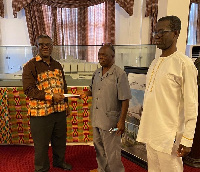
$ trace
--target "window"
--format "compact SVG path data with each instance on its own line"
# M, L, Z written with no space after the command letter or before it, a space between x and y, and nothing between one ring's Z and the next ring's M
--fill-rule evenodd
M101 15L104 14L105 14L105 3L98 5L89 7L88 10L88 45L101 45L104 41L105 43L105 38L104 40L105 35L103 34L105 34L104 30L105 26L105 15ZM99 47L90 47L88 50L88 61L91 62L96 62L98 61L97 56L98 58L98 53Z
M45 24L46 31L48 35L52 37L56 43L56 45L101 45L105 38L104 34L105 32L105 3L93 6L87 8L87 12L82 12L87 16L79 15L79 9L75 8L57 8L56 15L53 15L53 9L49 6L43 4L43 12ZM97 56L99 47L92 46L87 48L86 52L80 52L86 50L80 50L84 48L80 46L69 46L63 50L62 54L65 54L63 58L66 59L70 56L73 56L74 58L81 59L85 60L89 62L97 62L98 60ZM52 21L56 18L55 22ZM86 25L83 28L82 25Z
M190 45L196 45L197 43L197 25L198 9L198 4L194 3L192 3L191 6L189 17L188 35L188 40L187 44Z

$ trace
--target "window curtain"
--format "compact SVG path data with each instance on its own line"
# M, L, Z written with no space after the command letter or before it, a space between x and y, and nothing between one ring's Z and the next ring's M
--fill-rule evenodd
M190 45L195 45L197 42L197 27L198 11L198 4L194 3L191 3L190 6L189 20L188 25L188 33L187 44Z
M110 43L115 44L115 2L114 0L112 1L113 0L100 4L102 5L98 5L94 6L88 8L87 26L87 34L88 36L87 45L100 45L103 43ZM92 62L93 61L97 62L98 61L97 56L98 58L98 51L99 47L89 47L88 52L88 61ZM104 14L103 16L101 15Z
M36 20L41 13L42 5L45 5L50 6L56 8L82 8L96 5L105 2L106 6L106 20L107 18L106 25L108 27L105 27L106 35L105 35L107 39L104 40L109 41L115 44L114 39L115 27L114 23L115 17L115 0L63 0L62 1L58 0L51 1L45 0L12 0L13 13L14 17L17 17L17 12L21 10L23 7L25 10L27 16L28 14L28 18L27 22L29 26L28 28L29 30L30 41L31 45L34 45L35 41L35 35L37 35L37 33L45 32L44 26L44 22ZM133 10L134 0L116 0L116 1L129 15L133 15ZM32 33L33 28L38 28L36 34ZM36 9L35 17L34 14L34 5L37 6L38 10ZM43 26L33 26L36 24L43 24ZM34 22L31 22L32 16L34 20ZM43 20L44 16L43 17L42 15L40 20ZM56 39L55 40L55 45L57 44ZM54 22L56 20L55 16L54 18ZM80 15L83 12L79 12ZM43 30L39 30L40 27ZM56 34L53 37L56 38ZM108 39L108 36L110 40L106 40ZM33 25L32 27L31 29L31 25Z
M54 7L63 8L74 8L83 7L87 7L99 4L107 1L108 3L110 0L74 0L51 0L53 1L45 0L12 0L13 13L15 17L17 16L17 12L18 12L23 8L24 8L29 4L33 2L37 2L41 4L43 4ZM130 16L134 14L133 13L134 0L115 0Z
M103 42L109 42L115 45L115 0L90 0L86 1L78 0L61 0L63 1L56 0L52 1L42 0L12 0L13 11L14 17L17 17L17 12L24 8L26 13L28 29L30 40L31 45L34 45L36 39L38 35L42 33L46 33L53 38L54 45L99 45ZM76 53L71 51L76 51L79 59L84 59L88 61L97 61L97 51L89 50L85 51L80 48L75 48L77 49L63 50L56 53L59 54L66 59L66 52L69 52L69 54ZM116 0L125 11L132 15L133 11L134 0ZM103 24L101 22L97 22L102 16L102 8L93 7L96 5L101 6L101 4L104 4L104 12L105 16ZM97 34L98 32L98 37L93 34ZM95 25L99 23L99 27ZM93 21L90 20L92 17ZM99 34L101 35L99 38Z
M156 23L157 23L158 7L158 0L146 0L146 6L145 17L150 17L151 22L150 39L150 44L153 44L153 35L152 33L154 32Z
M3 0L0 0L0 17L4 17L4 7Z
M188 36L187 40L188 44L200 44L200 0L190 0L190 13L188 19L189 17L188 21L189 19L188 24L189 22L188 31Z
M133 15L134 0L116 0L116 1L119 5L120 6L131 16Z
M115 0L103 3L93 6L89 7L73 8L60 8L43 5L43 13L46 33L52 37L54 41L54 45L100 45L104 42L111 42L113 45L115 42ZM54 52L60 56L65 59L73 55L74 58L85 60L92 62L97 62L97 54L99 47L88 47L87 50L83 47L68 46L66 47L62 47L62 51L61 53L60 48Z
M13 0L13 11L15 18L17 15L17 11L18 11L23 8L25 9L25 12L27 19L28 28L30 40L31 45L34 45L37 35L42 33L46 33L44 17L44 15L42 12L42 5L47 5L51 7L52 9L52 18L54 25L53 29L56 30L57 14L56 10L61 8L61 7L65 6L61 9L63 10L64 10L64 8L72 7L69 2L70 2L72 2L68 0L68 3L64 5L64 1L67 1L67 0L60 1L62 3L59 3L55 0L54 0L52 4L51 5L49 1L37 0ZM114 26L115 18L115 2L114 0L110 0L105 2L106 6L106 22L105 29L106 33L105 37L106 37L105 41L108 41L114 43L115 36L115 24ZM78 8L78 18L84 23L88 21L85 19L80 19L83 18L87 12L86 8L88 7L85 5L91 5L91 3L87 4L86 1L82 2L81 0L79 6L83 4L83 7ZM58 33L57 34L55 30L53 35L54 41L54 45L62 45L61 42L60 38L57 37ZM79 31L79 36L85 34L83 28L80 27L85 27L83 24L79 23L78 31L79 30L83 32L81 34ZM95 0L93 4L98 4L105 0ZM77 1L77 5L73 0L73 5L78 7L78 3ZM80 39L78 43L82 45ZM64 23L60 23L62 27ZM89 1L92 2L94 1ZM88 42L84 43L85 44Z
M62 47L62 49L58 47L57 48L56 50L54 47L54 52L56 55L65 59L73 55L73 58L82 59L86 60L86 52L83 48L75 46L76 45L87 45L87 28L87 9L86 7L78 8L61 8L53 7L45 5L42 5L44 18L45 28L46 32L49 36L53 38L54 45L74 45L72 46Z
M42 7L40 4L34 2L34 3L29 4L23 9L25 9L25 13L26 17L28 31L29 35L30 43L32 46L35 45L36 40L37 36L42 35L40 34L46 33L45 25L44 20L43 12Z

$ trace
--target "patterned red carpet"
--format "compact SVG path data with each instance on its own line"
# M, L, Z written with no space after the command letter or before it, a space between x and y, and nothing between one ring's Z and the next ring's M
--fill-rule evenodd
M4 145L0 145L0 172L34 172L34 150L33 146L28 146ZM67 146L66 155L66 161L72 164L74 169L70 172L88 172L93 169L97 168L97 163L95 157L95 152L93 147L91 146L79 146L75 145L77 146ZM137 165L122 157L122 160L125 167L125 172L146 172L148 171L144 169ZM57 168L53 168L52 165L52 158L51 149L49 149L49 155L51 164L50 171L51 172L62 172L63 170ZM200 172L200 169L193 168L186 166L184 172Z

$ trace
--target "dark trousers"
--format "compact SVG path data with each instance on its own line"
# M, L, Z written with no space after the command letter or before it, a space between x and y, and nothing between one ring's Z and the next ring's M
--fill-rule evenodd
M49 142L51 142L52 149L53 155L53 165L55 166L60 165L64 162L65 158L66 140L66 113L65 111L63 112L56 112L49 115L48 116L30 117L30 123L31 133L33 140L34 144L35 156L35 162L34 160L35 168L35 172L46 172L48 171L50 167L48 154Z

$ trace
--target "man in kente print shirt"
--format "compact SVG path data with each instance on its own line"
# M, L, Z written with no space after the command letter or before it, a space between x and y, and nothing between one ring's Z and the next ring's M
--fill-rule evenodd
M51 55L53 48L52 39L47 35L40 35L37 39L36 44L37 42L38 55L30 60L24 67L22 76L24 93L30 98L28 113L30 116L30 122L31 132L34 144L35 154L35 172L44 172L48 171L50 167L48 153L49 144L50 140L53 151L53 166L61 168L64 170L71 170L73 167L65 162L66 136L66 112L68 107L67 102L63 94L67 92L67 87L65 79L63 70L61 64L53 59Z

